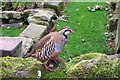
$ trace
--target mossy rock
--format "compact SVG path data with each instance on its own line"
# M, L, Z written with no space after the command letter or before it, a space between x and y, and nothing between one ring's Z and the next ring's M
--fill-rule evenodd
M58 62L57 64L53 64L54 66L53 72L48 72L46 73L43 67L41 62L36 59L29 57L31 58L26 58L10 57L1 57L0 60L0 64L1 62L2 66L0 66L0 78L2 77L3 79L10 78L14 79L15 78L19 79L20 77L20 79L23 78L27 78L32 79L30 80L36 79L38 78L38 74L37 71L40 70L42 74L42 78L53 78L64 77L66 76L65 71L65 64L66 64L62 58L60 61L56 61ZM51 62L50 64L52 64Z
M67 64L68 69L71 65L74 65L79 62L83 60L92 60L96 59L101 56L103 56L103 54L99 53L87 53L89 54L84 54L76 57L70 60Z
M68 77L87 78L96 78L101 77L105 78L103 77L110 78L116 78L120 77L118 74L120 71L119 67L117 66L120 65L120 61L119 59L115 59L111 60L107 55L98 53L99 54L95 53L90 53L88 54L83 55L73 58L67 65L67 73Z
M31 78L36 77L37 77L37 72L38 70L42 70L42 66L40 65L43 64L39 61L35 59L31 58L22 58L8 57L1 57L0 60L2 65L0 71L1 72L0 76L2 76L2 78L8 78L12 77L10 78L23 77L28 78L29 77L33 77ZM23 72L27 74L25 77L25 75L23 76L16 75L19 73L17 72Z

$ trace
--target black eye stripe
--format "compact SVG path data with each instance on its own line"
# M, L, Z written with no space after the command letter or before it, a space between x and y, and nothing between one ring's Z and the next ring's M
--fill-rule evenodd
M65 35L65 32L70 30L65 30L63 33L63 34L67 40L67 35Z
M64 32L71 31L69 30L65 30Z

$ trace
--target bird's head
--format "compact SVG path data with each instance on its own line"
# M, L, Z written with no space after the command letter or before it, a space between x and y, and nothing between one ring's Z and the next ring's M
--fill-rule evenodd
M66 26L60 30L59 33L67 38L68 35L72 32L73 32L71 28L70 30L70 27Z

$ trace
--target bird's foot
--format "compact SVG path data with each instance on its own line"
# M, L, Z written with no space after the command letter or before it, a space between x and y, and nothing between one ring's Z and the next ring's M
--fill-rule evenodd
M43 64L44 68L45 68L46 72L50 71L54 71L53 70L49 68L46 64Z
M62 59L58 57L57 57L53 60L51 61L55 63L55 64L59 63Z
M56 61L58 63L62 61L62 59L58 57L57 58L56 57L54 61Z
M59 62L55 59L51 61L54 62L56 64Z

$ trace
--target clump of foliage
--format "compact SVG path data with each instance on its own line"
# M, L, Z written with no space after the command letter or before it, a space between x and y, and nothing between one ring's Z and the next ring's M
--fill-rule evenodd
M117 65L120 65L120 61L119 59L115 59L111 60L107 55L102 54L98 53L100 54L94 53L88 53L90 54L82 55L80 56L72 59L68 64L67 70L67 74L69 77L73 77L86 78L98 78L100 77L105 78L103 77L110 78L116 78L120 77L118 73L119 72L120 72L119 66Z

